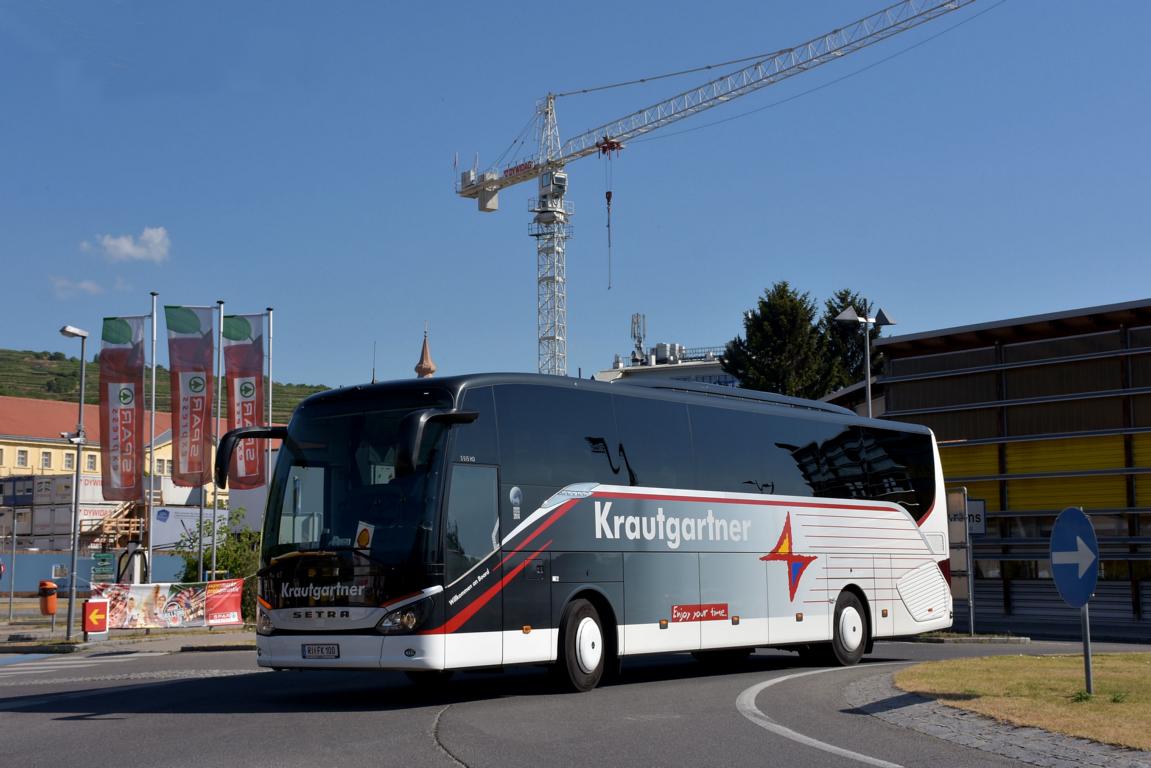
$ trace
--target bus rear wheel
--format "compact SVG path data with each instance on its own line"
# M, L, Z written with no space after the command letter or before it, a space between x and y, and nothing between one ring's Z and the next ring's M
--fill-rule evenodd
M852 666L860 661L869 643L869 631L865 611L857 595L849 591L840 592L835 608L831 649L835 661L844 666Z
M560 644L556 667L559 679L574 691L583 692L591 690L597 686L604 672L606 659L606 649L602 622L597 610L591 603L583 599L575 599L566 606L560 624Z

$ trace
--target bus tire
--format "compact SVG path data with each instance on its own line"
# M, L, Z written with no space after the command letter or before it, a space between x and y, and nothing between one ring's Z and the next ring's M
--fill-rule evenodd
M852 591L842 591L836 601L833 624L833 634L831 649L835 661L844 666L850 666L860 662L869 641L869 633L865 611L858 597Z
M556 665L557 676L563 685L577 692L585 692L597 687L604 672L607 654L602 622L596 609L589 601L576 598L565 607L560 624L559 643Z

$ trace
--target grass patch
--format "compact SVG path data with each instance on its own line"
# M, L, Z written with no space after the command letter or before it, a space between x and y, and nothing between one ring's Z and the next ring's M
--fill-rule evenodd
M895 683L901 690L930 696L950 705L979 713L1011 724L1033 726L1059 733L1136 749L1151 751L1151 654L1093 654L1094 695L1086 694L1083 659L1080 655L1052 656L1002 656L929 662L903 670L895 675Z

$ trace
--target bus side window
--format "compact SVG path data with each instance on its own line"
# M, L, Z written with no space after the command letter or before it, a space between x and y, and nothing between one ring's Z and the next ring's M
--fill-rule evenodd
M769 474L775 484L776 493L829 498L856 498L864 496L864 475L859 466L858 449L858 429L835 423L773 416L770 420L771 446L768 451Z
M619 445L609 447L610 457L623 466L620 478L614 483L665 488L697 488L691 449L691 434L687 414L687 407L683 404L639 397L614 395L616 421L619 432Z
M472 463L496 465L499 461L496 421L496 416L491 387L466 390L461 409L468 411L476 411L479 415L476 420L469 424L463 424L452 427L454 438L454 446L449 458L452 463Z
M544 486L548 496L568 484L580 482L626 483L627 471L620 468L618 456L611 453L617 446L611 400L608 394L547 386L501 385L495 388L495 398L499 416L499 442L504 482L520 486L531 485Z
M450 583L462 576L498 547L497 471L495 467L454 464L451 469L449 495L444 524L445 580Z
M871 428L862 430L862 462L866 471L868 496L875 499L895 502L906 508L917 521L931 509L935 491L933 451L930 438L926 435Z

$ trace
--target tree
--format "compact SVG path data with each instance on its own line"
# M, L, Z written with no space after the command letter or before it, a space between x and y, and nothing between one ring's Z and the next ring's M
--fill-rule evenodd
M819 322L819 332L825 341L825 370L826 394L862 381L865 376L864 345L864 333L858 324L839 323L834 320L845 308L852 307L860 317L874 317L875 305L857 292L845 288L837 291L824 303L824 312ZM871 372L874 377L882 372L883 357L874 351L874 341L881 335L881 328L868 324L868 340L872 349Z
M849 305L861 316L872 316L874 305L859 293L846 289L837 290L824 304L824 311L817 321L815 304L807 293L799 294L784 280L767 290L755 309L747 311L744 318L744 336L735 338L727 344L722 364L724 370L738 379L745 388L815 399L863 380L865 347L864 334L857 324L836 323L835 318ZM872 375L881 372L882 358L872 352ZM869 334L871 343L880 335L880 329L869 325Z
M747 312L744 319L744 336L738 336L727 344L722 362L723 369L738 379L745 388L774 392L786 395L811 398L826 394L822 379L825 369L824 343L816 326L816 305L807 293L799 294L784 280L774 284L759 300L756 308Z
M252 529L244 522L245 512L243 507L228 512L227 520L219 519L216 553L217 570L228 572L228 578L245 578L242 597L242 615L247 622L255 621L256 579L252 578L258 569L259 557L260 532ZM192 530L182 534L173 551L184 559L185 567L180 581L193 582L198 581L199 561L199 538L196 531ZM212 521L207 519L203 524L205 569L211 566L211 553Z

